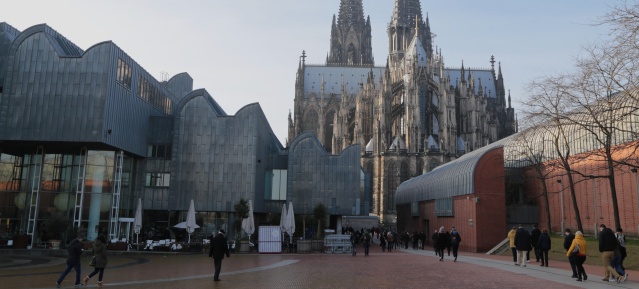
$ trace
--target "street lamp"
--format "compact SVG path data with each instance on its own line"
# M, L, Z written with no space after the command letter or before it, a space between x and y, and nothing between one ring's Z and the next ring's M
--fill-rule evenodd
M597 203L595 186L594 177L595 179L594 175L590 174L589 177L591 179L593 195L593 199L594 219L594 228L593 233L596 239L597 237L598 239L597 228L597 217L598 219L597 212Z
M636 167L631 169L631 170L635 175L635 183L637 191L638 198L639 200L639 178L638 170ZM639 231L639 222L638 224L638 233Z
M557 179L557 181L560 185L560 195L561 213L561 231L563 235L565 229L564 226L564 220L565 218L564 213L564 209L563 190L563 184L561 178L559 179Z

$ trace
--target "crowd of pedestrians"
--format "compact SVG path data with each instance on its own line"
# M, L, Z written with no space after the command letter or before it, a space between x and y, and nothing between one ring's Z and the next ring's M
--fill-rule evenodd
M394 230L374 227L369 229L365 229L355 230L350 227L343 228L343 234L351 234L350 241L353 247L353 256L356 256L357 248L360 244L363 245L365 256L368 256L368 252L370 245L375 243L374 240L378 240L380 246L383 252L391 252L399 248L406 249L412 248L414 250L426 250L427 236L424 232L419 232L415 231L411 232L405 231L400 233ZM462 240L460 233L453 226L449 232L442 225L432 236L432 244L436 254L440 258L440 262L444 260L444 255L453 256L453 261L457 261L459 246Z
M549 263L548 258L548 253L551 249L552 242L547 229L539 230L535 224L529 233L522 225L512 227L507 236L512 253L513 259L516 266L526 267L528 262L530 262L530 251L534 251L536 262L541 262L541 266L548 267ZM601 280L606 282L613 281L618 283L627 281L628 276L623 266L623 262L627 255L625 237L621 228L617 228L616 232L614 232L603 224L599 225L598 243L604 269L604 278ZM574 235L568 227L564 231L564 240L563 244L572 272L572 277L579 281L585 281L589 278L582 264L586 261L588 248L582 231L577 231Z

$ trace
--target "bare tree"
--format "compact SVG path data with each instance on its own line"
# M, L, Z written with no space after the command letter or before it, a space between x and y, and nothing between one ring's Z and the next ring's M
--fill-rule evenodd
M595 175L586 175L576 172L584 177L604 178L608 180L616 228L621 226L615 178L615 169L620 167L620 164L628 164L628 160L615 160L615 152L624 148L623 144L637 140L637 125L630 122L636 122L639 105L637 89L639 66L639 33L639 5L626 3L616 7L602 19L602 23L611 25L611 39L594 43L584 47L582 56L577 59L576 66L577 70L568 79L564 86L565 101L570 101L571 109L562 118L567 125L573 126L578 130L587 134L586 138L592 141L592 147L584 154L589 160L601 164L597 167L606 168Z
M548 187L546 182L554 170L546 168L552 165L547 162L549 159L547 150L552 146L551 142L549 145L549 139L540 125L533 119L524 119L524 123L531 126L518 134L516 134L510 145L514 160L508 160L519 162L515 166L524 167L531 167L535 174L534 178L540 181L542 186L541 194L537 195L533 195L533 198L541 197L542 199L546 218L546 228L551 229L551 218L548 194Z
M574 169L570 165L578 160L572 154L572 148L569 136L571 132L569 127L570 121L566 119L567 112L574 108L570 99L572 94L569 93L570 83L570 75L559 75L544 78L533 82L529 85L529 90L531 94L528 100L524 102L526 108L526 112L531 118L543 120L544 122L538 125L550 139L553 150L552 159L557 159L558 168L563 169L568 179L568 185L577 224L578 230L583 231L580 212L577 202L573 176Z

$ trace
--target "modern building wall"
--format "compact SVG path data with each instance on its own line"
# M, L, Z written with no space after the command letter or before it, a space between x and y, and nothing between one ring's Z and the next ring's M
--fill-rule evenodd
M360 149L357 145L337 156L327 154L314 136L300 136L291 148L285 148L276 137L258 103L248 104L233 115L228 115L205 89L193 89L193 80L186 72L158 81L111 41L99 43L84 51L46 24L36 25L21 32L5 23L0 23L0 172L0 207L4 218L11 219L11 233L25 234L28 218L35 218L39 226L52 217L58 216L74 221L90 233L89 239L102 232L116 238L127 237L116 225L120 217L133 217L138 198L142 200L145 219L143 233L154 227L168 227L184 220L190 201L195 200L198 222L203 228L199 232L205 235L219 228L232 229L228 224L235 222L234 205L242 198L252 200L256 223L266 222L269 214L279 214L281 205L288 201L308 206L296 208L296 214L311 214L316 202L324 202L332 215L351 215L365 200L361 185ZM266 186L271 183L274 170L290 176L283 185L284 197L273 198ZM27 210L32 193L37 199L37 217ZM311 197L304 188L316 188ZM0 225L0 238L7 232Z
M345 149L340 155L329 155L318 140L311 132L300 135L292 142L289 148L288 179L288 197L296 207L296 212L311 215L316 204L321 203L325 205L329 215L355 215L354 210L363 200L360 195L360 186L361 168L359 164L360 158L360 145L354 145Z

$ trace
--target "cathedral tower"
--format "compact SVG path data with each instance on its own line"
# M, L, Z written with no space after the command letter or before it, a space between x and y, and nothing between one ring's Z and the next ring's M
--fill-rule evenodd
M339 14L337 18L333 15L330 44L330 51L326 61L327 65L370 66L374 65L374 61L372 52L371 33L370 16L365 21L364 17L362 0L342 0L340 6Z

